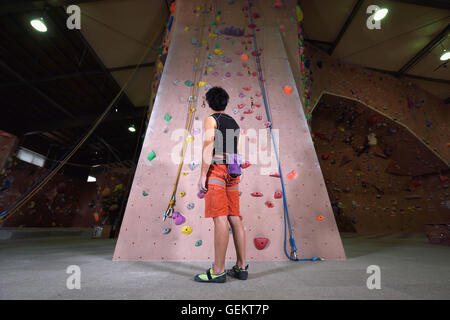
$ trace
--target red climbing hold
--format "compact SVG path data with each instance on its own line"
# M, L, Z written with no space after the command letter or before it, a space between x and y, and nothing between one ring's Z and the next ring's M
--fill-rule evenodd
M261 115L257 115L259 116L256 116L257 121L258 120L262 120L262 116Z
M247 26L251 29L253 29L257 26L254 24L250 24Z
M261 16L257 13L253 13L253 18L257 19L258 18Z
M244 110L244 114L249 114L253 113L253 110L249 109L245 111Z
M254 240L254 244L257 249L259 250L263 250L267 245L269 239L267 238L255 238Z
M323 159L321 160L325 160L329 159L329 157L330 155L326 153L327 154L322 154L321 158Z
M251 192L251 196L256 197L261 197L264 195L260 192L253 192L252 194Z
M250 162L249 161L245 161L245 162L241 164L241 167L244 169L248 168L250 166Z
M243 87L243 90L248 91L252 90L251 89L251 87Z
M240 109L244 108L245 104L239 104L238 107Z
M279 199L282 198L282 191L278 190L276 192L275 190L274 197L275 199Z
M271 177L275 177L280 178L281 176L279 172L275 173L271 173L270 175Z
M270 201L266 201L265 204L268 208L273 208L274 206L274 204Z

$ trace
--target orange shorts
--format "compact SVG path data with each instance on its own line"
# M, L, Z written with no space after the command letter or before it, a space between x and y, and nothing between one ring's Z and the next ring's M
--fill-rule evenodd
M211 164L207 176L207 181L206 183L207 191L205 195L205 218L212 218L220 216L226 216L231 215L238 216L240 215L239 204L239 188L240 176L233 178L227 172L227 165L223 164Z

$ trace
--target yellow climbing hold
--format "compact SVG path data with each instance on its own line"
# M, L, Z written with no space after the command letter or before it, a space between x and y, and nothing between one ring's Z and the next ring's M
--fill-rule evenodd
M214 54L219 55L221 55L225 52L223 50L215 49L214 52Z
M188 226L186 226L182 228L182 233L187 234L191 234L192 230L192 227Z
M182 197L183 197L187 194L184 192L179 192L179 196Z
M189 31L190 29L187 25L184 29L185 31Z
M217 16L216 19L217 22L220 22L221 19L220 16Z
M195 58L195 63L198 63L199 61L199 59L197 58Z
M201 9L200 5L199 7L198 5L196 8L196 11L200 11Z
M297 21L300 22L303 20L303 13L299 5L296 6L296 11Z
M189 175L189 172L184 171L182 174L182 176L186 176Z
M205 81L200 81L198 84L199 87L202 87L206 85L208 83Z
M194 137L191 135L190 135L186 137L186 142L189 143L194 141Z
M207 70L211 72L214 70L212 67L209 67Z
M163 64L160 62L159 61L157 68L158 66L158 70L162 70L163 68Z
M207 40L202 40L202 44L206 44L207 42Z
M212 38L216 38L217 36L217 35L213 33L209 33L209 37Z

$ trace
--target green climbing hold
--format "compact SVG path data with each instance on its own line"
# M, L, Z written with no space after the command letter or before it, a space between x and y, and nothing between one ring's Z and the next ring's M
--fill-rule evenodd
M231 41L232 45L236 44L235 43L235 41Z
M215 48L220 48L220 44L218 43L216 43L215 46Z
M163 52L163 48L162 47L158 47L157 52L159 53L157 54L162 54Z
M217 22L216 21L212 21L211 24L212 25L216 26L217 24Z
M144 197L149 195L148 194L146 191L145 191L143 191L142 194Z
M170 122L170 121L172 118L173 117L168 114L165 114L164 119L166 122Z
M154 150L153 150L149 152L147 158L150 162L151 161L156 157L156 152L155 154Z
M194 83L190 80L186 80L185 83L185 85L189 87L193 87L194 85Z
M202 245L202 240L198 240L195 244L195 246L199 247L200 246Z

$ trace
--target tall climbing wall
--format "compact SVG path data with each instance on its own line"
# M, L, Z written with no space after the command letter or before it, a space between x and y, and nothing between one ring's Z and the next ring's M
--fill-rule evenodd
M284 253L284 234L283 203L280 197L281 185L269 132L263 94L260 84L263 80L279 153L289 212L300 258L346 259L319 165L284 45L277 17L295 17L295 1L285 1L283 7L272 7L273 1L254 1L250 12L247 1L210 1L178 0L171 43L134 179L114 255L114 260L193 261L213 260L213 221L204 217L204 200L198 196L197 182L199 178L201 156L203 119L211 113L210 108L202 106L205 93L211 85L226 88L230 96L227 112L235 117L243 131L245 156L249 165L244 169L240 189L241 213L247 234L247 261L286 260ZM176 195L175 211L181 213L164 221L162 216L169 203L177 174L179 156L185 137L184 129L192 106L194 109L192 127L187 138L188 144ZM265 248L255 247L255 238L265 238L269 240ZM231 237L227 259L236 258ZM261 58L260 71L256 61L256 55ZM286 28L297 28L296 23L291 23ZM256 51L254 35L258 46Z

